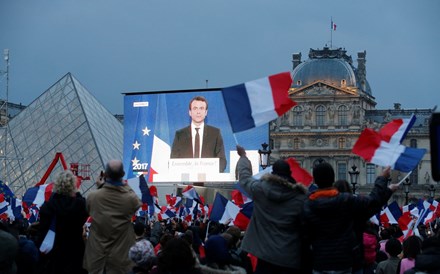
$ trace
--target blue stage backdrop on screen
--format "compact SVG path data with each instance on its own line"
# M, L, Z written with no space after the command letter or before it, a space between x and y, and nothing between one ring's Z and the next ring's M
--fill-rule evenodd
M211 89L209 90L191 90L125 94L124 101L124 153L123 160L127 173L126 177L131 178L143 174L151 182L155 173L168 172L168 162L170 158L171 148L176 130L189 126L192 120L189 114L189 102L196 96L204 96L208 102L208 113L204 123L220 129L223 139L227 163L225 173L229 172L229 159L230 151L236 151L236 141L248 150L258 150L264 142L268 143L269 133L268 124L235 134L235 139L230 125L220 89Z

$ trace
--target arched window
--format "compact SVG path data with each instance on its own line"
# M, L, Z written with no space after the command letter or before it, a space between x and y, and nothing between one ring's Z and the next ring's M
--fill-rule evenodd
M303 124L303 110L301 106L295 106L293 110L293 126L302 126Z
M338 140L338 145L339 149L341 149L345 148L345 142L346 144L345 139L346 138L340 137Z
M326 111L324 106L321 105L316 108L316 126L324 126L325 124L325 117Z
M300 139L298 138L294 138L294 149L297 150L299 149L300 145Z
M343 79L341 81L341 87L346 87L346 81L347 80Z
M342 105L338 107L338 119L339 125L344 126L348 125L348 119L347 121L348 111L348 107L344 105Z

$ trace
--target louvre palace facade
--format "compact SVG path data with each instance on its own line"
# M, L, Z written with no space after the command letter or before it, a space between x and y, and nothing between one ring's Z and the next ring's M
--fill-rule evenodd
M351 56L347 55L346 50L341 48L335 49L325 47L321 49L310 49L307 61L302 59L302 53L293 54L293 70L292 74L293 82L288 95L299 104L270 124L270 145L272 152L271 159L294 157L303 167L311 172L314 165L323 161L328 162L335 168L336 180L344 179L350 182L350 172L354 164L359 174L356 193L368 193L374 183L376 176L380 174L382 167L366 162L361 158L350 151L364 128L372 128L378 130L385 124L393 119L410 117L414 113L417 118L416 122L402 144L409 147L426 148L427 152L419 165L410 175L410 192L405 194L403 188L395 193L393 199L402 202L405 196L412 198L428 197L433 195L432 188L437 186L431 178L431 168L429 148L429 118L434 110L428 109L403 109L396 96L396 102L393 109L375 109L376 102L366 76L366 51L357 53L357 67L355 67ZM392 182L400 181L407 174L396 171L392 171Z

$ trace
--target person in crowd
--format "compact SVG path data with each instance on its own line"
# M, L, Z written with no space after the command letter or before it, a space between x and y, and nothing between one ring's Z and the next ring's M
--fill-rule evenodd
M17 274L32 274L37 273L37 268L39 261L39 251L34 241L30 240L28 236L28 232L29 224L27 220L23 218L13 221L12 228L17 231L18 238L19 244L19 250L16 261L17 265Z
M385 168L382 173L376 180L373 190L368 196L356 196L349 193L340 193L333 185L335 178L334 168L328 162L323 162L314 167L313 172L313 179L319 188L310 194L304 205L304 216L308 234L313 252L313 272L317 274L332 271L336 271L341 274L352 273L353 259L353 250L359 244L354 227L355 223L358 222L358 216L366 216L371 210L371 208L379 208L384 205L398 187L395 183L387 187L388 179L390 176L390 168Z
M417 255L421 253L422 243L422 239L417 236L413 235L403 241L403 257L400 263L400 274L402 274L407 270L412 269L415 265L415 259Z
M245 269L248 274L253 273L252 266L250 259L248 256L247 252L243 251L241 247L241 241L242 237L240 228L236 226L232 225L227 228L225 232L221 234L223 236L230 235L230 239L228 239L228 244L229 252L231 255L232 260L231 263L233 265L239 266Z
M41 256L40 266L45 273L86 273L82 267L85 245L82 237L83 227L88 215L86 209L85 199L79 192L76 186L77 180L76 176L69 170L64 170L58 174L53 187L53 193L49 200L43 204L39 212L40 220L40 225L37 238L38 240L37 246L42 250L41 246L50 228L54 225L55 231L55 240L52 248L48 253Z
M156 257L154 253L154 248L152 244L148 240L143 237L137 237L136 242L129 250L129 258L136 264L133 268L131 274L148 274L151 270L157 263Z
M380 210L380 206L371 207L362 214L357 214L354 218L353 227L356 237L356 243L353 249L353 258L352 273L357 274L362 274L373 273L376 268L376 249L378 245L378 238L375 232L376 228L369 220L374 213ZM349 195L353 195L351 187L347 180L340 179L336 181L333 185L338 191L340 193L348 193Z
M158 255L158 263L157 268L153 268L150 274L178 274L176 273L183 274L201 274L200 269L196 267L196 258L194 257L194 253L191 248L187 241L179 237L173 237L165 243L162 250Z
M90 227L89 236L86 242L86 247L84 259L84 267L92 274L104 273L108 274L119 273L127 273L133 268L133 263L128 256L129 250L135 243L135 235L131 219L132 217L142 204L136 193L129 186L124 183L122 179L125 174L121 160L110 160L106 165L104 182L101 187L88 194L86 203L88 212L92 219L92 223Z
M435 274L440 274L440 235L436 233L436 235L429 237L422 242L422 250L420 254L416 255L415 264L413 268L406 271L405 274L414 274L418 273Z
M261 179L253 179L252 172L244 147L237 145L237 151L240 157L237 164L239 183L254 201L254 205L252 217L242 243L243 250L255 256L258 260L255 273L296 273L300 271L302 267L301 263L302 247L302 218L303 204L306 197L307 189L301 184L296 184L296 181L292 178L289 164L283 160L279 160L274 163L272 173L264 175Z
M220 129L206 124L205 119L208 113L208 102L204 96L196 96L189 102L189 115L191 118L191 124L188 126L176 131L172 146L170 158L219 158L219 171L222 172L226 169L226 161L224 144Z
M375 270L377 266L376 260L377 256L377 252L379 249L379 243L378 226L370 221L367 221L366 226L362 234L363 258L363 274L374 274Z
M227 238L231 239L233 235L227 234L227 237L225 239L224 235L213 235L209 237L205 244L206 258L206 265L200 265L201 272L205 274L217 273L246 274L246 270L238 266L232 265L232 258L228 246L228 242Z
M398 257L402 251L402 246L401 242L397 239L396 238L392 238L387 241L387 242L385 246L387 253L391 256L386 260L381 262L377 265L376 272L378 274L389 274L400 273L397 271L400 263L400 258Z
M19 246L17 238L12 235L9 230L8 226L0 221L0 273L9 274L15 274L17 270L17 266L15 261L19 250Z

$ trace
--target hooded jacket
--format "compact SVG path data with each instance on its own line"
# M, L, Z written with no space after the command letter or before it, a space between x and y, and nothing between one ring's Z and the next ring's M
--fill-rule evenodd
M301 239L302 221L301 217L303 208L303 204L306 197L307 190L303 185L291 183L288 179L272 174L265 175L260 179L253 179L251 166L247 157L241 156L237 164L238 173L240 178L239 183L254 202L253 212L250 223L245 234L242 245L242 249L260 259L282 267L300 269L301 255Z
M387 180L383 177L379 176L376 180L375 185L369 196L356 196L346 193L340 193L334 188L330 188L318 189L310 194L304 205L304 212L307 229L312 246L313 252L313 269L320 271L332 271L343 270L351 268L353 263L353 250L357 243L354 228L353 230L355 217L371 215L370 217L383 206L392 195L392 191L387 186Z

